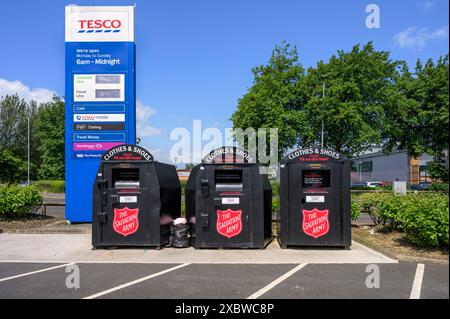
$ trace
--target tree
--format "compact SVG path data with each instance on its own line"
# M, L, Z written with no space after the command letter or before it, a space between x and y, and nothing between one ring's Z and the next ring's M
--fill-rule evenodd
M39 140L38 136L35 134L34 123L38 109L37 103L33 101L29 103L22 99L17 95L8 95L0 99L0 154L4 151L9 150L9 159L15 159L26 162L28 159L28 117L30 120L30 155L31 167L30 175L31 179L36 178L36 166L39 165L40 158L38 150Z
M321 125L324 120L324 146L332 147L348 156L352 156L361 152L372 145L381 143L384 112L395 100L390 98L395 90L394 83L398 62L391 61L388 52L376 51L370 42L361 49L359 45L355 45L350 52L338 51L337 55L333 55L327 63L320 61L316 67L309 68L306 76L303 68L299 62L297 48L290 49L289 43L276 47L267 65L257 67L253 69L254 81L253 85L239 101L237 109L232 118L234 128L266 128L275 127L279 129L280 156L290 148L300 145L319 145L321 140ZM322 83L326 82L326 98L322 98Z
M262 65L252 69L254 79L253 85L243 97L239 99L237 109L231 117L234 129L261 128L277 128L279 140L279 155L281 155L292 146L301 143L300 136L307 136L311 134L306 113L304 107L307 95L304 85L304 69L298 61L298 53L295 47L291 48L289 44L284 43L280 46L276 46L267 65Z
M12 183L19 182L23 181L27 179L27 163L16 156L8 149L4 149L4 150L0 152L0 183Z
M24 100L20 100L17 95L12 96L8 96L8 95L1 99L0 104L0 149L3 150L12 148L16 146L16 142L18 122L20 113L20 109L26 109L26 103Z
M396 101L390 98L395 89L393 83L395 79L398 63L389 59L389 52L375 50L370 41L360 49L360 45L355 45L350 52L338 51L337 55L333 55L327 63L320 61L315 68L309 68L306 79L309 96L306 106L309 122L313 129L314 135L309 139L303 139L310 144L319 144L322 121L324 121L324 146L334 148L350 157L358 154L375 144L380 144L382 140L382 129L384 117L384 110L390 107ZM326 85L326 94L324 99L322 96L322 86L324 81Z
M39 177L43 179L64 179L65 174L64 167L64 134L65 112L65 106L63 101L59 97L54 97L52 102L41 105L37 116L36 123L37 134L40 140L39 150L41 157L41 164L38 170Z
M406 149L410 155L417 157L425 153L432 155L434 159L430 166L429 171L432 177L448 181L448 161L442 160L449 147L448 141L449 135L448 127L449 123L449 58L448 54L434 63L431 59L424 64L418 59L413 74L409 71L405 63L403 63L396 86L396 92L400 93L399 103L393 105L391 109L386 110L384 133L386 149L390 150L394 148Z

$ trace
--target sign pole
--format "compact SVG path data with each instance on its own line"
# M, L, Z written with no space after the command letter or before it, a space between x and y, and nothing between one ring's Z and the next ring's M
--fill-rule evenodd
M322 116L321 131L321 147L325 146L324 145L324 123L323 114L322 112ZM325 90L325 81L323 81L323 110L324 112L324 106Z
M28 110L27 123L27 135L28 133L27 142L28 162L27 165L27 185L30 185L30 113Z
M65 119L65 165L66 187L66 222L92 222L92 189L101 157L105 151L119 145L136 143L135 106L135 69L134 6L65 6L65 62L66 66Z

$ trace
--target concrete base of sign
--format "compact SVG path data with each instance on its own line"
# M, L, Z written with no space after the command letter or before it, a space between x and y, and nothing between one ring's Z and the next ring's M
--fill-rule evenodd
M91 244L91 236L87 234L0 234L0 262L59 262L66 263L70 262L121 263L191 263L224 264L228 263L245 264L283 264L316 263L321 264L333 263L363 264L396 263L398 262L363 245L353 241L351 248L347 250L339 248L301 248L281 249L277 240L273 240L265 250L231 250L227 249L219 250L196 250L192 248L164 248L160 250L139 248L100 249L93 250Z

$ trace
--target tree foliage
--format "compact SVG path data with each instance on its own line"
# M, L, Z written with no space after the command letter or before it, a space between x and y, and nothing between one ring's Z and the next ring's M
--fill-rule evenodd
M409 71L405 62L397 78L396 87L400 95L398 99L399 103L395 104L393 108L387 110L384 134L387 148L390 150L395 147L408 150L409 155L418 156L425 153L432 155L434 159L429 168L432 177L448 181L448 164L443 159L448 152L449 126L449 54L438 59L435 64L430 58L424 65L418 60L413 73Z
M298 56L297 49L292 47L288 44L284 44L275 48L267 65L261 65L252 69L254 80L253 86L248 91L238 102L238 106L236 111L231 117L234 129L241 128L244 130L248 128L277 128L278 130L280 155L289 148L300 143L301 136L310 135L310 129L308 125L304 106L307 100L307 96L303 80L305 76L305 72L302 66L298 61Z
M324 121L324 145L335 149L349 156L358 154L374 144L381 144L382 128L384 117L384 109L391 107L392 99L390 98L395 89L392 84L396 73L397 63L390 60L388 52L376 51L370 42L364 46L355 45L349 53L341 50L326 63L322 61L314 68L309 68L306 79L309 96L306 106L310 124L313 128L314 135L312 139L307 140L308 144L320 142L320 136L322 120ZM325 98L322 97L322 83L326 82L326 91Z
M252 85L244 96L238 100L237 108L231 118L234 128L279 128L280 156L293 147L320 144L322 120L324 124L324 146L334 148L350 157L355 156L374 145L383 145L385 152L395 149L406 149L411 156L419 156L426 153L436 157L431 170L437 172L435 176L448 181L448 163L442 161L444 151L448 149L449 88L448 55L442 57L435 63L430 59L423 65L419 60L412 73L405 61L393 61L388 51L376 51L371 41L364 46L356 45L348 52L340 50L327 61L319 61L316 66L309 68L306 73L300 62L297 49L286 43L275 47L267 64L256 67L252 70L254 80ZM323 83L327 84L325 98L323 98Z
M14 182L23 181L27 179L27 162L14 155L10 149L4 149L0 154L0 183L7 183Z
M38 105L35 101L27 102L16 95L9 95L0 98L0 182L19 182L27 179L28 143L28 119L30 128L30 176L32 180L39 178L64 179L64 104L58 97L49 103Z
M40 140L39 151L41 155L41 164L38 171L38 175L40 179L64 179L64 139L65 107L64 102L56 96L51 103L46 103L40 107L36 122L37 133Z

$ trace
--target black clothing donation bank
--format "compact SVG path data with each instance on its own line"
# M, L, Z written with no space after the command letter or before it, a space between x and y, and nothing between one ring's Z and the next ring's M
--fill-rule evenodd
M190 175L186 187L186 215L191 227L191 242L195 248L264 248L269 242L271 238L271 226L272 190L267 175L260 174L260 168L247 151L233 146L225 146L210 152L199 165L195 166Z
M340 153L330 149L314 147L295 150L288 155L280 162L280 201L281 209L279 229L279 239L282 249L292 245L303 246L336 246L347 247L351 246L350 185L350 161Z
M93 209L92 242L93 247L118 246L154 246L159 247L169 243L170 229L171 222L180 216L181 196L181 189L175 167L171 165L155 162L153 156L146 150L136 145L124 144L115 147L103 154L93 187Z

